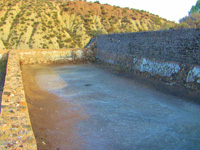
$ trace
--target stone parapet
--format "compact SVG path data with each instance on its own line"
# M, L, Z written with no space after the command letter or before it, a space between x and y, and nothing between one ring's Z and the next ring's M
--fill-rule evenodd
M25 97L20 68L19 59L16 51L10 51L8 60L7 64L7 68L4 88L2 96L1 110L0 119L0 149L4 150L5 149L17 149L36 150L37 146L35 138L33 133L31 124L29 116L28 109Z

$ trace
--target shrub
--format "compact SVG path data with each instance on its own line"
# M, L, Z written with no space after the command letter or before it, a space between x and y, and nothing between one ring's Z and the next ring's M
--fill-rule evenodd
M26 16L30 16L31 14L31 12L27 12L26 15Z
M199 28L200 26L200 13L194 13L190 14L190 15L183 18L178 21L181 23L185 23L191 28Z
M162 26L162 22L161 22L160 18L153 18L153 22L154 21L156 25L158 25Z
M62 9L66 12L70 9L65 7Z
M121 22L130 23L131 23L129 19L128 20L127 16L125 16L123 17Z
M123 9L122 13L126 13L128 11L125 9Z
M0 22L0 26L3 26L4 24L4 22Z
M177 29L179 29L190 28L190 27L186 22L182 22L175 27Z
M69 38L64 41L65 42L71 42L72 40L73 39Z
M103 9L102 8L102 14L104 15L108 13Z
M23 21L21 21L21 24L25 24L25 22Z
M110 28L106 31L109 33L110 33L114 32L115 28L113 27Z
M6 19L6 17L1 17L1 21L5 21Z
M85 17L90 17L90 14L86 14Z
M12 6L11 2L8 2L7 6Z
M42 31L46 31L46 27L42 27Z
M161 30L166 30L173 29L175 25L176 24L172 24L168 22L167 22L162 26Z
M102 30L93 30L89 35L93 37L95 37L104 33L103 32Z
M53 19L56 19L57 17L57 13L54 13L52 16Z
M132 20L136 20L136 17L132 17Z
M101 19L102 21L106 19L106 16L104 14Z

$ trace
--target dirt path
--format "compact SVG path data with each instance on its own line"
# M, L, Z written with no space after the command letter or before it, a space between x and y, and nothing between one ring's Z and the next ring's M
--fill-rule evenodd
M47 150L74 149L78 150L81 149L81 145L78 134L76 134L77 129L76 129L75 125L78 120L85 118L85 116L81 115L81 110L73 111L70 110L70 104L62 103L64 102L59 101L59 97L50 93L39 88L35 81L34 75L35 76L39 67L40 68L43 66L22 66L22 70L23 82L25 90L27 103L28 104L29 112L33 129L38 145L39 150ZM45 66L46 71L50 71Z

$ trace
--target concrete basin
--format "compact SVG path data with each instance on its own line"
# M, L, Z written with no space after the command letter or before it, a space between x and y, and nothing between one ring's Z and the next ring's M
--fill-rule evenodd
M78 65L42 66L33 65L31 66L23 66L22 69L25 89L27 102L29 107L31 121L38 145L39 149L47 149L74 150L76 149L89 150L156 150L160 149L165 150L196 150L200 149L200 105L193 104L174 96L159 92L135 81L134 79L130 79L116 75L90 64L80 64Z

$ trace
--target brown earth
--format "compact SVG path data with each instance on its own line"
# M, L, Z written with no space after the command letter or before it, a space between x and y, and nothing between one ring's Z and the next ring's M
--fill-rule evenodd
M35 81L34 76L36 75L37 71L41 66L34 67L30 66L22 66L22 70L23 82L25 90L27 103L28 105L31 122L36 139L38 146L38 150L47 150L72 149L77 150L81 149L81 143L78 141L82 141L78 135L77 130L75 126L76 122L87 117L83 115L83 114L81 109L76 111L70 110L70 104L59 101L59 97L50 93L39 88Z
M114 6L114 7L108 4L91 3L89 2L82 1L78 1L76 2L68 2L66 5L66 2L63 2L63 6L67 8L72 8L68 10L76 13L82 13L80 14L85 15L91 12L92 15L102 16L102 10L105 10L106 12L106 16L109 17L114 16L118 18L121 17L128 16L126 17L130 18L134 15L136 18L137 19L142 19L144 17L155 17L155 15L151 14L148 12L143 11L139 11L135 9L131 9L127 8L125 9L118 6Z

